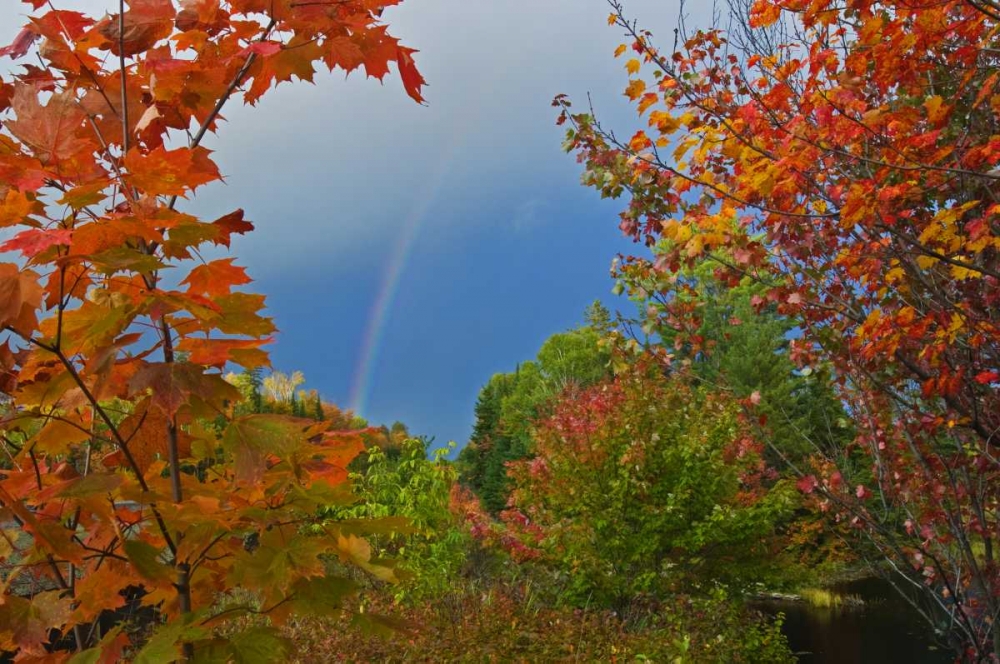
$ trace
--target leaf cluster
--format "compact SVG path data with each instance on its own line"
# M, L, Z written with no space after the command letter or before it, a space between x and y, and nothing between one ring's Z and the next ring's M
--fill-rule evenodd
M254 371L266 366L275 325L264 313L265 297L244 291L252 279L232 258L205 258L253 228L241 209L207 221L179 209L199 188L223 179L205 139L221 127L222 109L236 94L252 105L277 84L294 79L312 81L317 65L383 78L395 62L407 93L420 102L422 81L411 55L379 19L386 2L266 0L133 0L102 19L28 0L35 13L0 57L34 57L0 85L0 225L7 262L0 262L0 441L5 453L0 469L0 650L19 661L46 656L51 660L117 661L127 649L140 661L242 661L280 658L289 648L272 630L257 629L238 639L219 640L212 631L219 622L247 610L268 613L277 624L294 612L314 613L334 610L351 586L326 571L331 556L382 578L393 579L392 569L372 561L364 524L323 527L319 537L302 531L317 520L318 507L351 501L347 465L364 446L358 434L330 432L330 423L275 414L236 414L242 394L221 375L233 365ZM147 622L137 653L127 631L106 625L127 603L139 607ZM256 600L220 611L217 601L236 586L253 593Z

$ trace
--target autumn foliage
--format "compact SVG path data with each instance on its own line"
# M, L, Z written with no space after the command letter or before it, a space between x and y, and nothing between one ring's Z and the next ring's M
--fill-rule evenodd
M647 363L637 363L611 380L564 394L551 414L537 423L533 458L509 464L514 486L509 508L502 516L523 543L570 581L569 595L578 603L624 607L644 595L659 597L688 588L693 580L710 578L719 583L736 583L754 577L777 522L790 512L795 502L792 487L775 485L775 473L764 464L761 444L752 438L735 399L690 387L683 378L668 378Z
M316 526L308 536L300 526L316 521L318 507L351 502L346 466L364 446L357 433L329 431L328 423L277 415L230 416L241 394L221 376L226 365L265 366L274 323L262 313L265 298L240 289L251 280L232 258L202 259L253 228L241 209L211 221L183 212L181 204L199 188L222 178L204 141L221 126L222 109L234 95L252 105L279 82L313 79L318 66L383 78L395 62L408 95L420 102L422 81L409 50L390 35L379 17L390 1L200 0L132 0L99 19L40 0L28 0L35 14L1 54L23 64L13 78L0 81L0 228L6 260L0 266L0 433L5 459L0 466L0 649L22 661L65 661L76 651L73 661L115 661L136 646L114 611L145 612L147 631L137 661L243 661L280 660L288 646L268 627L223 640L212 631L223 620L247 612L267 612L276 624L295 614L335 612L351 583L326 573L330 556L389 580L393 570L369 560L370 548L362 536L375 522ZM235 586L249 591L255 600L220 603Z
M733 1L731 30L715 28L682 34L675 52L662 50L650 32L640 29L617 0L611 0L609 23L623 30L627 40L618 49L631 79L626 92L643 118L642 127L621 137L588 114L574 114L564 96L555 100L570 128L567 145L585 165L584 181L608 196L631 194L619 222L623 232L655 249L653 258L626 258L618 273L632 281L640 274L664 296L649 314L677 332L678 343L695 343L703 309L682 272L708 262L721 282L735 285L749 277L763 287L754 304L792 318L802 333L791 353L800 367L829 362L859 433L852 447L868 456L866 469L848 468L850 455L820 453L815 466L798 467L802 490L819 494L822 507L862 531L879 552L918 585L974 660L1000 651L997 545L997 432L1000 428L1000 329L995 318L1000 296L1000 209L995 192L1000 173L1000 79L996 71L999 12L996 2L975 0L917 3L900 0L848 2L781 0Z

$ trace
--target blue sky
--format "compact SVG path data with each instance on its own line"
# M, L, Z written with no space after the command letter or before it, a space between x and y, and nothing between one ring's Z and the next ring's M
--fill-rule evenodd
M407 45L420 49L416 62L429 83L426 107L412 103L393 74L383 84L357 76L318 75L315 84L285 84L266 96L256 108L226 107L227 125L207 142L228 182L202 190L186 209L208 217L243 207L258 230L234 245L234 253L257 280L254 289L265 294L281 332L271 352L275 369L304 371L308 384L330 400L348 407L362 360L371 313L393 264L399 271L398 287L384 312L382 334L374 348L360 414L375 422L405 421L414 432L464 444L471 430L476 393L489 377L533 356L545 337L578 324L587 304L600 297L613 308L629 308L629 302L612 298L608 268L615 253L634 249L617 232L617 204L579 185L580 166L560 149L564 131L554 124L553 96L564 92L583 105L589 91L601 116L620 127L633 127L633 115L621 93L627 81L622 62L611 57L621 32L608 26L605 0L407 0L383 16ZM629 0L628 11L669 42L677 19L677 0ZM5 2L0 27L5 44L23 21ZM59 8L112 9L109 0L65 0ZM398 242L412 232L412 243Z

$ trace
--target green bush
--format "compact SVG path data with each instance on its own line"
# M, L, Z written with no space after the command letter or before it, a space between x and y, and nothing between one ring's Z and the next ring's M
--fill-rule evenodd
M389 455L377 446L369 448L360 469L351 476L359 503L349 507L332 508L327 512L331 518L339 520L395 517L399 519L398 528L386 534L370 536L375 556L395 558L405 580L393 589L397 600L435 597L448 590L458 576L465 561L470 537L459 525L449 509L449 496L456 479L456 471L446 458L452 447L438 449L428 459L425 441L411 438L403 441L398 455Z

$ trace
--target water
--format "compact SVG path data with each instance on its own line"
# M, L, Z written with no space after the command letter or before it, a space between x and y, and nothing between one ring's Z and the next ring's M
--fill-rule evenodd
M932 629L897 592L883 579L871 578L839 584L830 590L838 594L858 596L865 601L863 607L821 608L804 602L768 600L753 603L755 607L772 614L782 612L785 616L783 631L802 664L952 664L956 655L936 639Z

